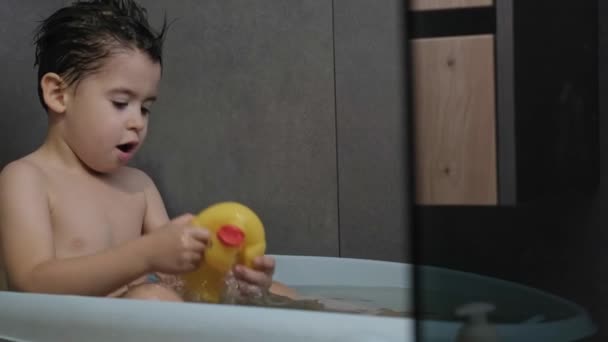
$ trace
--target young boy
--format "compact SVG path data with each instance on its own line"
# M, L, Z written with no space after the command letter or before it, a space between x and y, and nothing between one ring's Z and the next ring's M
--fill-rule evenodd
M191 225L192 214L185 214L170 220L160 195L152 180L144 172L125 166L141 146L146 136L151 107L157 97L162 65L161 51L166 25L156 34L148 24L145 10L132 0L97 0L77 2L56 12L41 24L36 39L36 63L38 67L38 91L41 102L48 114L48 133L45 141L36 151L7 165L0 174L0 250L11 290L28 292L173 300L182 300L172 288L147 281L149 274L176 275L193 270L201 263L210 233ZM256 259L254 269L236 267L233 275L239 282L239 289L246 294L268 290L272 283L274 259L266 256Z

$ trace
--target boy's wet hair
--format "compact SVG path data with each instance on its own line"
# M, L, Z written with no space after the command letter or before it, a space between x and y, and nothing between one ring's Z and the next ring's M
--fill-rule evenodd
M84 77L99 70L102 66L105 58L118 51L126 49L137 49L144 52L155 62L162 64L162 46L167 27L166 18L159 33L149 26L146 10L133 0L94 0L84 1L80 0L75 2L70 6L62 8L43 21L38 28L34 39L36 46L35 64L38 68L38 92L39 98L44 108L48 109L44 101L40 84L42 77L47 73L52 72L62 76L66 86L70 86Z

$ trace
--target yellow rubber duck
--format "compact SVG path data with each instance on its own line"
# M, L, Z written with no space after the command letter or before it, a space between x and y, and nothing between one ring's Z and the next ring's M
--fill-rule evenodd
M187 296L194 300L215 303L219 302L225 286L225 277L235 264L243 264L248 267L252 267L252 262L255 257L264 255L266 246L264 227L258 216L249 208L239 203L233 202L223 202L211 206L202 211L194 218L193 223L199 227L208 229L211 234L210 243L205 252L204 259L201 265L197 270L183 275L184 287Z

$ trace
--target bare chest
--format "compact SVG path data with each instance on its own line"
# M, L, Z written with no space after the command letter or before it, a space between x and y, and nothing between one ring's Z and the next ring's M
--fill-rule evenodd
M50 211L53 230L56 257L61 258L93 254L107 249L138 237L141 233L145 211L145 198L142 192L125 189L98 181L84 180L70 180L54 180L50 195Z

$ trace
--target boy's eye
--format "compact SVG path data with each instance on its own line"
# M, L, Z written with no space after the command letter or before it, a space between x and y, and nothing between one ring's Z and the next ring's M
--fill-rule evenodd
M128 105L128 103L124 102L112 101L113 104L115 108L119 109L123 109L127 107Z
M149 115L150 113L150 109L143 107L141 109L143 115Z

